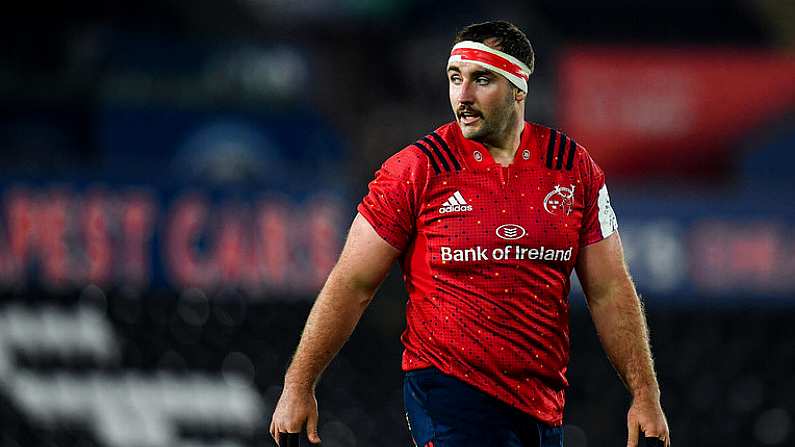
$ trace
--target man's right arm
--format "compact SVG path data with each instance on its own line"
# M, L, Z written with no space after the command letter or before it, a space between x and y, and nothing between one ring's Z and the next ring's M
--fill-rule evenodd
M321 374L350 336L364 311L400 252L383 240L361 214L357 214L352 224L343 250L312 308L304 328L300 342L285 376L284 388L273 415L270 427L271 434L276 440L280 432L299 433L306 424L308 439L315 444L321 442L317 432L318 413L314 390Z

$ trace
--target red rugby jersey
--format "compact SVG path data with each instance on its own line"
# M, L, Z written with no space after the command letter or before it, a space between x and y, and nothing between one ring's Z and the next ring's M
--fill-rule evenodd
M569 351L568 300L570 277L580 248L609 236L618 228L605 185L604 174L580 145L560 132L536 124L526 123L512 164L505 168L496 163L484 145L464 138L456 122L441 127L389 158L377 172L358 210L386 242L402 251L400 261L409 295L407 306L407 326L401 338L405 348L402 364L404 370L435 367L547 423L561 425Z

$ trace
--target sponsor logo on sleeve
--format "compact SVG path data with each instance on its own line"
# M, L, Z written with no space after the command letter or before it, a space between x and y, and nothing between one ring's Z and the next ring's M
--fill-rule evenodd
M613 233L618 227L616 215L611 205L606 183L600 188L597 201L598 211L598 216L602 237L605 238Z

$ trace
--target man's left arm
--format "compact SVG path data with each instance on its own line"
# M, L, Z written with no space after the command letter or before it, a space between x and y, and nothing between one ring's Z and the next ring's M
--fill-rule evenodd
M578 277L583 287L594 324L602 345L610 360L633 397L627 417L628 435L627 447L636 447L641 432L647 437L655 437L664 440L665 446L670 446L669 428L660 403L660 391L651 354L647 324L641 303L628 272L619 235L615 232L607 238L581 248L576 267Z

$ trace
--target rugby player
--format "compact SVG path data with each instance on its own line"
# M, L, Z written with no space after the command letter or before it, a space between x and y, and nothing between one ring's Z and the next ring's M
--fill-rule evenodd
M442 126L391 156L378 170L352 224L342 252L312 308L296 352L286 374L283 391L273 415L270 430L276 440L279 433L296 433L306 428L309 441L319 443L316 386L322 372L344 344L394 261L400 261L409 297L406 310L407 326L402 336L405 404L412 440L420 447L511 446L562 447L562 424L569 355L569 296L571 271L576 268L601 343L633 398L627 416L627 446L636 446L642 434L670 446L669 430L661 405L642 307L625 265L622 248L603 173L584 148L562 132L525 121L524 112L535 56L526 35L509 22L489 22L467 26L457 35L446 68L455 121Z

